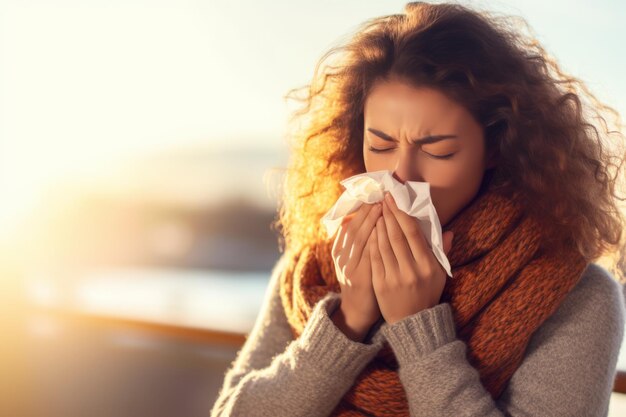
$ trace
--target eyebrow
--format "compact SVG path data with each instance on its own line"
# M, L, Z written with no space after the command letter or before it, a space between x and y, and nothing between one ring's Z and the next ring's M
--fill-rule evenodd
M426 144L435 143L445 139L458 139L457 135L431 135L416 139L411 139L411 142L418 144ZM389 141L397 142L399 141L383 132L376 129L368 128L367 130L384 140Z

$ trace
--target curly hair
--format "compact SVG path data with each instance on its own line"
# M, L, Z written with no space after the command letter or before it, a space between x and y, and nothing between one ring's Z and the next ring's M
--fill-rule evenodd
M363 156L364 102L375 81L399 78L413 85L435 88L462 104L483 127L487 152L497 154L498 165L485 175L498 189L522 192L528 213L535 216L546 233L544 243L554 248L562 244L573 244L591 262L608 253L617 253L622 247L624 218L616 191L624 161L624 141L619 113L595 97L581 80L566 73L538 42L524 19L476 10L457 4L433 4L412 1L404 6L404 13L379 17L365 21L345 43L331 48L318 61L310 84L290 90L285 97L305 103L291 115L287 137L290 157L284 178L278 217L272 226L279 229L280 250L294 253L325 238L319 221L342 193L340 180L365 171ZM623 253L608 268L623 282ZM609 112L618 130L608 129Z

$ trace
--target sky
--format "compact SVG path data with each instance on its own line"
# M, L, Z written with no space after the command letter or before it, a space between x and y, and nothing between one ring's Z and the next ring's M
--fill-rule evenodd
M233 146L281 148L291 105L283 98L289 89L308 84L318 58L364 21L383 14L401 13L406 1L323 0L221 1L178 0L0 0L0 194L0 227L5 227L52 183L92 177L112 171L117 164L151 152L193 146L220 149ZM616 0L585 2L523 0L462 2L476 7L525 17L547 50L554 55L566 70L584 81L602 99L622 113L626 110L625 62L623 42L626 38L626 3Z

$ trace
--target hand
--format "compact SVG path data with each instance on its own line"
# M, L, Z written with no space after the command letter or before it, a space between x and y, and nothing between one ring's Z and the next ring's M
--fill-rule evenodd
M372 274L370 262L370 247L372 243L373 230L377 220L382 214L380 202L375 204L363 204L356 211L353 217L346 216L339 229L333 245L332 252L337 278L341 288L341 305L333 314L333 321L354 340L361 339L373 324L377 322L381 315L372 284Z
M373 244L369 246L374 289L382 315L388 324L392 324L425 309L433 307L439 303L448 274L436 258L424 236L416 219L398 208L391 194L387 193L383 203L383 216L378 219L373 234ZM450 230L443 233L443 248L446 256L451 249L453 234Z

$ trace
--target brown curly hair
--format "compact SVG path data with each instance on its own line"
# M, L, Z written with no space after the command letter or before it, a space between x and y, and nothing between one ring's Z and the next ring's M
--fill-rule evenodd
M311 84L289 91L285 97L305 104L291 115L287 138L290 157L283 183L278 218L272 226L280 230L280 250L294 253L325 238L319 221L343 191L339 180L365 171L362 151L364 120L364 101L376 80L398 77L415 85L434 87L466 107L484 128L487 152L497 154L498 165L487 175L499 189L522 191L530 214L536 216L546 233L545 245L575 244L582 255L592 261L607 253L616 253L622 247L623 213L616 200L625 201L615 194L624 161L624 141L619 114L612 108L600 102L579 79L565 73L538 42L524 19L476 10L457 4L433 4L412 1L405 6L404 13L379 17L365 21L348 41L327 51L317 63ZM623 282L622 261L618 260L607 268ZM617 130L608 130L607 113L613 114ZM298 97L298 91L305 91L304 97Z

